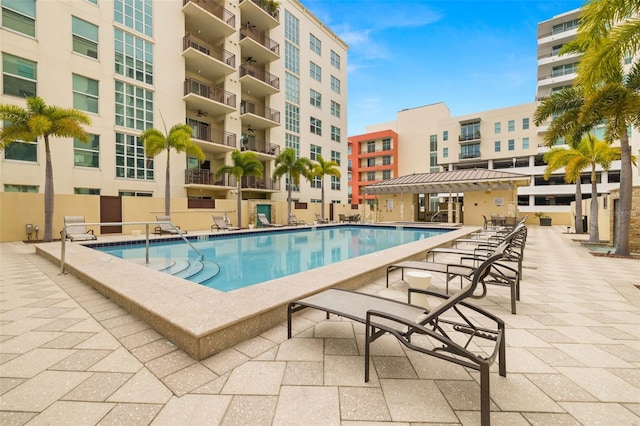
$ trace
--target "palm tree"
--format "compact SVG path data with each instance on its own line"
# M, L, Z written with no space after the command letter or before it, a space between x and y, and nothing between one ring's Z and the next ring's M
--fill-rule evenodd
M231 153L232 165L224 165L218 168L218 169L215 173L216 178L220 177L223 174L228 173L232 175L236 178L237 188L237 226L242 227L241 203L242 197L242 176L255 176L262 179L263 171L263 164L259 161L256 153L251 151L241 152L237 149Z
M580 186L581 172L591 166L591 190L589 242L599 242L598 216L596 166L600 166L607 171L611 166L612 161L620 159L620 148L611 146L611 144L597 139L588 133L576 147L569 148L557 147L544 154L544 159L547 164L545 169L544 178L548 180L552 173L561 168L565 168L565 181L569 183L576 182ZM576 202L576 213L578 207Z
M321 215L324 219L325 207L324 209L325 201L325 193L324 176L328 175L333 176L340 178L341 174L338 163L332 160L330 161L325 161L321 155L318 155L316 162L314 162L311 174L311 176L316 177L320 177L321 181Z
M616 249L615 254L623 256L629 256L629 236L632 195L632 167L633 159L629 142L629 125L640 128L640 61L633 68L630 74L623 77L621 71L617 80L602 85L590 94L579 118L584 121L605 118L605 140L610 141L619 140L621 149L620 196L616 213L617 231L615 238Z
M311 162L307 157L296 158L296 151L292 148L287 148L281 152L279 156L275 160L275 169L273 172L273 179L276 180L281 178L282 176L287 175L288 184L287 187L288 195L287 199L288 205L288 219L291 215L292 189L293 185L299 185L301 176L310 179L311 171Z
M0 149L4 150L7 146L16 141L29 141L40 137L44 139L45 147L45 154L44 231L43 237L44 241L52 241L54 202L54 186L50 142L50 137L69 138L76 138L86 143L90 139L82 125L91 125L91 120L84 112L71 108L63 108L56 106L47 106L44 100L39 97L30 97L26 99L27 109L13 105L0 105L0 119L5 120L11 123L0 130Z
M178 153L184 152L199 159L201 161L205 160L205 155L200 147L191 140L191 136L193 131L191 127L185 124L175 124L167 134L165 129L165 134L154 128L148 129L141 133L140 139L144 146L146 157L155 157L166 150L167 154L166 162L165 183L165 215L170 216L170 200L171 196L170 185L170 156L171 148L175 149Z
M582 124L579 119L581 109L584 104L584 90L579 86L566 88L553 94L542 101L536 109L533 116L535 125L539 126L551 117L554 117L544 137L546 146L553 147L560 138L564 138L571 147L575 149L584 135L598 123ZM580 179L567 181L567 183L576 182L575 200L576 212L574 226L577 234L584 233L582 218L582 196Z

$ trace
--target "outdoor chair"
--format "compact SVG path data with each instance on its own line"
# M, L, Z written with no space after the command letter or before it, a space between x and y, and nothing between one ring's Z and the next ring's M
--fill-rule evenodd
M500 376L506 376L505 325L501 319L489 312L468 302L468 299L484 297L487 291L485 282L495 263L502 259L506 248L506 243L500 247L476 269L471 281L461 291L449 296L434 291L409 288L407 303L374 295L333 288L290 303L288 307L288 338L292 338L292 315L306 307L325 311L327 315L334 314L365 324L364 382L369 382L371 343L386 333L391 334L407 348L451 362L480 372L481 425L490 425L490 367L497 357ZM443 300L441 304L431 310L410 303L413 294L420 294ZM473 293L482 286L482 293L478 295Z
M344 223L348 222L348 219L346 215L344 214L339 214L339 221L340 223Z
M329 220L322 217L320 214L316 213L315 214L315 215L317 223L321 224L325 224L329 223Z
M214 223L211 227L212 232L215 228L218 232L222 230L228 231L235 230L239 230L240 228L239 227L231 226L223 216L218 216L214 215L212 216Z
M352 215L348 216L348 222L351 223L356 223L360 222L360 219L361 215L359 214L354 214L356 215Z
M264 213L258 213L257 215L259 228L260 227L281 227L284 225L279 224L275 224L271 223Z
M181 230L179 226L172 224L170 217L171 216L164 215L160 216L156 216L158 224L154 229L154 234L160 234L158 235L167 234L185 234L188 232L185 230Z
M87 229L85 223L85 216L64 216L64 225L66 228L66 238L72 241L82 241L95 240L98 238L94 235L94 231L91 229Z
M299 225L311 225L311 224L301 221L297 219L296 215L290 214L289 217L289 224L292 225L298 226Z

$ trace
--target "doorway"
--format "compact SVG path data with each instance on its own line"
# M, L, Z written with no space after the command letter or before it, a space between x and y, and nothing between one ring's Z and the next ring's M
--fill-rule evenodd
M100 196L100 222L122 222L122 200L120 196ZM122 226L101 226L100 231L101 234L107 234L122 233Z

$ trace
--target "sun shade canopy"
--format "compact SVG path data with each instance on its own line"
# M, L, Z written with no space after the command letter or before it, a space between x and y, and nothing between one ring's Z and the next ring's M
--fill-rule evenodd
M519 186L530 186L531 176L497 170L479 169L465 169L435 173L423 173L408 175L383 181L363 187L363 193L368 194L428 193L466 192L510 189Z

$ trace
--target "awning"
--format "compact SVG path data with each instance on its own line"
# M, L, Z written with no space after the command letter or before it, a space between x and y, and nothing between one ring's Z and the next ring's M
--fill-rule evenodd
M531 176L498 170L478 169L459 170L434 173L423 173L408 175L383 181L363 187L362 192L366 194L389 194L412 193L438 193L457 192L461 193L474 191L505 190L520 186L530 186Z

